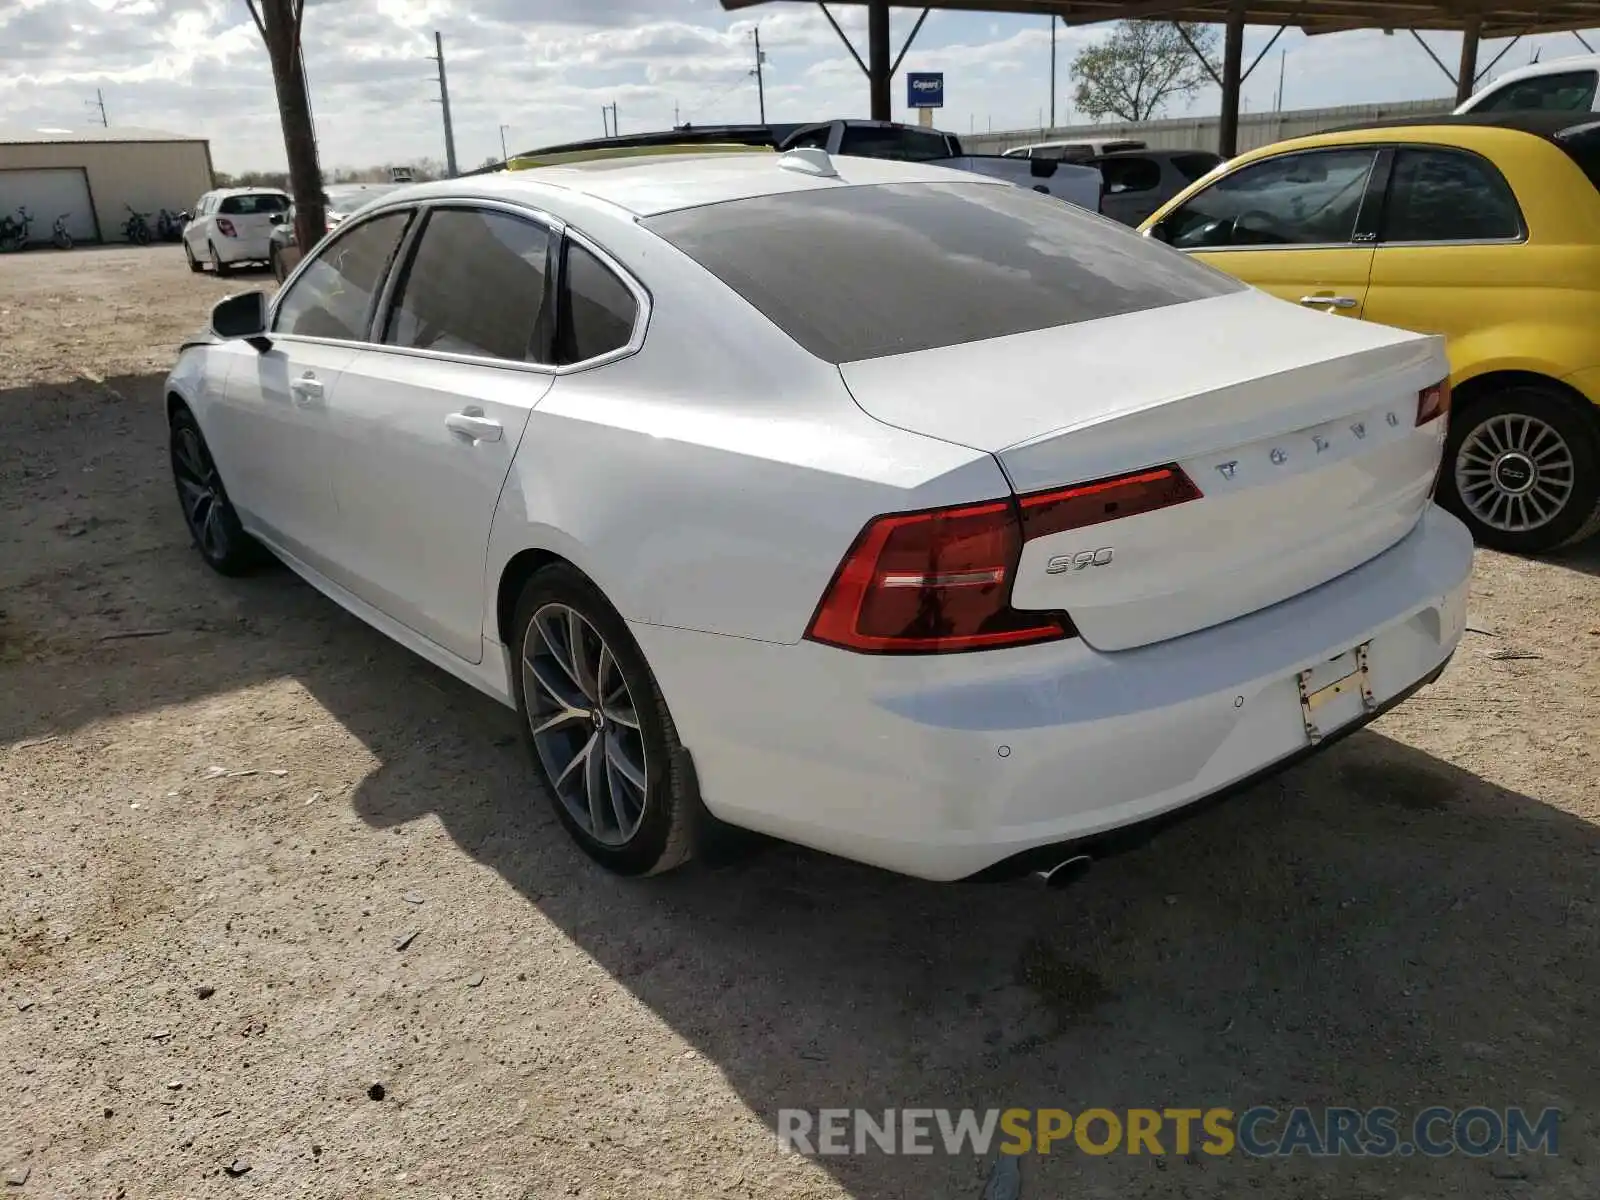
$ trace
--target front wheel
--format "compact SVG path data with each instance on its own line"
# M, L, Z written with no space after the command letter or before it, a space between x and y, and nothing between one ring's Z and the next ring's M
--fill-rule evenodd
M63 229L54 231L52 239L54 244L59 250L70 250L74 247L74 242L70 234Z
M703 817L692 770L658 686L626 624L590 580L564 562L541 569L525 585L516 607L514 692L537 773L563 826L591 858L620 875L655 874L677 867L692 857Z
M1584 402L1552 387L1531 384L1508 387L1452 413L1438 493L1439 503L1464 519L1478 544L1515 554L1538 554L1577 542L1600 530L1600 422Z
M147 246L151 240L150 231L142 224L136 224L129 230L129 240L134 244L140 246Z
M8 253L19 251L26 245L26 234L19 230L8 230L0 233L0 252Z
M188 410L180 408L172 417L169 438L170 461L184 519L196 547L207 564L222 575L238 575L259 563L263 556L258 543L245 532L228 497L219 473L196 421Z

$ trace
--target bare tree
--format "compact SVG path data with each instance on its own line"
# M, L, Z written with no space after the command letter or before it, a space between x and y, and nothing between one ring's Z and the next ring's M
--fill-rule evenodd
M301 51L301 29L306 0L244 0L268 50L280 114L292 192L296 207L296 233L300 246L308 249L323 237L326 227L326 205Z
M1075 107L1095 120L1111 114L1131 122L1147 121L1156 115L1170 98L1190 96L1211 79L1206 67L1217 40L1216 28L1207 25L1174 23L1151 21L1120 21L1105 41L1078 52L1070 68L1076 81Z

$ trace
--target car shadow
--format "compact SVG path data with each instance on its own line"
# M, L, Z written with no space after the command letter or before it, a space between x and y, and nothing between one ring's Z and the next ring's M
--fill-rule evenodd
M268 679L294 677L377 761L347 800L374 830L436 819L461 851L494 872L706 1061L769 1129L786 1107L1248 1107L1255 1104L1559 1107L1569 1115L1559 1159L1520 1162L1527 1187L1596 1192L1595 1110L1600 1109L1600 834L1593 825L1369 729L1093 871L1075 887L1054 893L1031 883L935 885L771 843L724 861L653 880L617 880L594 867L571 844L533 781L513 713L418 660L280 569L226 581L207 573L189 547L165 475L158 377L138 376L44 398L0 393L0 485L14 520L0 536L0 743L60 734L94 720L176 704ZM1025 1196L1146 1195L1483 1194L1497 1181L1474 1159L1354 1161L1093 1157L1071 1151L1024 1162ZM978 1196L989 1164L970 1156L891 1157L875 1153L817 1160L847 1193L861 1198Z
M1600 534L1597 534L1576 545L1567 548L1549 557L1548 561L1566 569L1600 578Z

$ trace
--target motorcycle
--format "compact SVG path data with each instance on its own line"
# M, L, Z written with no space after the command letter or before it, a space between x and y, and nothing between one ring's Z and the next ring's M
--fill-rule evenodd
M71 250L75 242L66 227L66 220L70 213L61 213L55 220L52 231L52 242L59 250Z
M132 209L131 205L124 205L131 215L123 224L122 229L126 238L130 243L141 246L149 245L151 241L151 232L148 220L148 214L144 214Z
M0 252L14 252L23 249L28 243L33 217L24 206L18 206L18 215L15 219L9 215L0 215Z
M191 218L187 211L174 212L161 208L157 217L156 234L162 241L175 242L181 239L183 228Z

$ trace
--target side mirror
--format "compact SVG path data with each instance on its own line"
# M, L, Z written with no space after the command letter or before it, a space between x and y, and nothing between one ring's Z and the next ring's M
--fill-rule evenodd
M266 334L268 299L264 292L253 291L226 298L214 306L211 316L211 331L220 338L229 340L238 339L246 340L259 351L263 352L271 346Z

